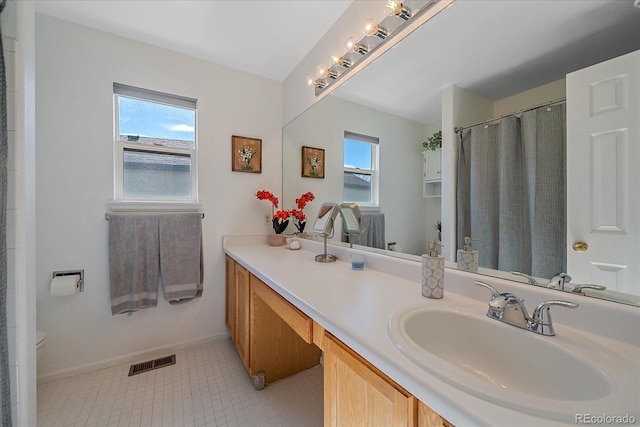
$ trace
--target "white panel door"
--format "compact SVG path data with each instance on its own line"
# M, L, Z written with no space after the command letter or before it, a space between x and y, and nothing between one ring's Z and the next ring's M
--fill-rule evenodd
M640 294L640 51L628 54L567 75L567 273L573 278L572 283L593 283L605 285L609 289L636 294ZM589 248L585 251L574 250L575 242L585 242Z

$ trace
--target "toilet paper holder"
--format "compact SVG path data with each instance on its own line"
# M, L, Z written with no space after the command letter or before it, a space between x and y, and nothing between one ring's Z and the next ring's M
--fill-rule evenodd
M84 271L83 269L81 270L74 270L58 271L54 271L53 274L52 278L54 278L60 276L78 275L80 276L79 287L79 291L82 292L84 291Z

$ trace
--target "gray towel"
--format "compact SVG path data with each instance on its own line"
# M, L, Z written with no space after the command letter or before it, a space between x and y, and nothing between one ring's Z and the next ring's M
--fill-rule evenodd
M354 244L376 248L385 249L385 228L384 213L363 213L362 218L365 228L365 230L359 235L347 236L343 236L343 241L348 241Z
M160 216L159 225L160 255L160 267L165 299L172 304L186 302L202 295L203 270L202 233L201 215L196 213L183 213L181 214L168 214Z
M109 259L112 315L136 311L144 308L157 307L157 298L160 266L159 265L158 215L109 214Z

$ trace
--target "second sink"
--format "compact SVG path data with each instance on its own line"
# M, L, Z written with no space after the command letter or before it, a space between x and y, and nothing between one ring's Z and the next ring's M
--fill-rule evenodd
M595 343L577 334L564 333L562 337L545 337L490 319L483 314L473 315L452 310L434 309L424 305L396 313L389 321L389 335L399 349L416 364L442 380L468 393L493 402L537 415L573 423L576 413L592 413L598 407L610 414L617 408L624 413L638 409L630 403L638 400L638 386L634 386L632 378L638 378L638 367Z

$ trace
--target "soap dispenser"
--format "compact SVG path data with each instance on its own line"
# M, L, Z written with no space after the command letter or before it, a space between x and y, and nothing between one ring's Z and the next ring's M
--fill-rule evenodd
M445 265L444 260L444 256L439 255L437 247L440 243L434 239L429 242L429 253L421 256L422 260L422 295L425 297L435 299L439 299L443 297L444 289L444 271Z
M464 245L463 249L457 249L457 265L458 269L459 269L471 272L477 272L478 270L479 255L477 250L472 250L471 245L471 237L464 237Z

